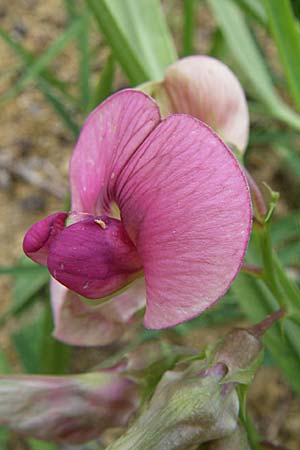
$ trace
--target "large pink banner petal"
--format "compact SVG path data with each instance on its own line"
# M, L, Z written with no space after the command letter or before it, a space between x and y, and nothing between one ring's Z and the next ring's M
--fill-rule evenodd
M175 325L194 317L210 306L225 293L238 271L245 253L249 237L252 213L248 187L242 171L237 161L231 152L211 129L200 121L192 117L180 114L167 117L149 136L133 156L118 180L116 195L125 228L136 246L144 268L147 290L147 308L144 322L147 327L156 329Z

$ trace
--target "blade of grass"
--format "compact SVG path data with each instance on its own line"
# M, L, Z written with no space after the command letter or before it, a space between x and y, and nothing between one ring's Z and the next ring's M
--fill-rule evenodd
M123 32L127 37L132 48L135 52L146 69L151 80L159 80L163 78L165 68L175 61L177 57L175 48L162 11L160 0L140 0L137 2L134 0L104 0L112 13L118 22Z
M265 10L263 2L260 1L262 0L235 0L236 3L250 16L254 19L261 25L266 28L268 20L267 14Z
M71 113L66 109L63 103L53 92L50 85L43 80L39 78L37 85L42 92L44 96L47 100L52 106L58 115L62 120L66 126L72 133L75 139L77 138L80 130L79 126L76 123L71 117Z
M300 116L288 107L278 95L272 83L272 80L265 63L254 40L242 14L240 10L232 0L226 0L226 2L220 2L217 0L207 0L220 26L228 46L245 77L250 84L253 91L256 95L265 105L272 116L284 122L295 129L300 130Z
M111 53L107 58L104 66L102 70L94 93L93 93L91 102L89 106L89 110L93 109L110 95L114 79L115 69L115 64L114 59Z
M90 80L91 76L90 69L90 62L89 39L89 15L85 15L83 26L78 38L78 47L80 55L79 62L79 83L81 95L82 109L83 111L87 111L90 103Z
M272 34L274 38L286 77L292 98L293 98L295 107L299 110L300 108L300 37L297 31L296 22L291 5L289 0L264 0Z
M199 3L194 0L184 0L183 5L183 34L182 41L183 39L182 52L182 56L190 55L194 53L194 48L193 41L195 28L197 3Z
M148 79L147 72L133 50L128 40L124 34L116 20L111 13L109 8L104 0L87 0L87 3L96 20L100 30L112 50L114 55L119 62L125 74L130 82L134 85L140 84Z
M25 66L29 67L34 64L38 58L10 36L4 29L0 27L0 36L19 58ZM73 96L67 92L67 83L60 80L48 69L43 69L39 74L39 76L49 83L49 84L57 89L65 96L67 100L77 104L77 100Z
M162 78L165 68L176 59L176 52L163 15L159 0L139 0L139 3L132 0L86 0L97 21L100 29L108 44L110 45L114 55L120 64L129 81L134 85L140 84L148 80L158 80Z
M81 30L83 25L83 16L79 18L74 20L71 24L50 46L33 64L28 67L25 73L12 89L10 89L6 94L2 96L2 101L5 100L10 99L19 94L26 86L29 82L40 74L44 69L63 49L70 41L76 37Z

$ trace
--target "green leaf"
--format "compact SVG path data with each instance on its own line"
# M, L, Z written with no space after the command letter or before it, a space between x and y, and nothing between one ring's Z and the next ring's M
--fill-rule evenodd
M28 271L22 270L22 266L18 267L19 271L18 276L17 274L13 290L14 304L14 309L19 311L23 305L44 286L46 285L49 280L49 274L47 269L43 267L39 266L28 258L24 257L22 264L27 267L32 269Z
M32 318L32 321L16 331L12 335L12 340L14 344L16 350L20 358L24 370L28 373L38 374L40 369L39 356L39 348L41 336L40 315L37 318L35 313Z
M40 336L38 353L39 373L46 374L62 374L67 373L72 350L72 347L64 344L52 337L52 332L54 327L52 310L49 300L47 303L40 320L40 327L41 331Z
M264 0L269 20L271 31L278 49L279 54L293 100L295 105L298 110L300 109L300 36L297 30L297 25L290 2L287 0Z
M134 85L140 84L145 81L150 80L158 80L162 78L166 67L176 59L176 53L158 0L139 0L139 2L132 0L86 0L97 21L101 31L112 49L114 55L121 65L130 82Z
M90 110L94 109L94 108L109 96L111 92L114 78L115 70L115 61L111 53L106 60L105 64L101 72L94 94L93 94L91 103L89 107Z
M277 93L272 83L272 80L265 63L246 23L243 15L238 7L232 0L228 0L221 2L218 0L207 0L218 22L228 46L232 54L244 75L250 84L253 91L258 99L263 102L273 116L274 117L283 121L295 129L300 130L300 117L284 103Z
M258 22L264 27L267 25L268 18L262 1L260 0L235 0L236 3L248 14Z
M53 90L49 84L40 78L37 83L38 88L41 90L47 100L52 106L56 112L60 117L66 126L72 133L75 139L77 138L79 133L80 129L76 122L72 119L71 114L65 107L63 102L53 93Z
M84 20L84 24L79 35L78 42L78 48L80 56L79 63L79 83L81 95L82 108L85 112L89 106L90 100L90 79L91 75L90 70L90 62L89 39L89 26L90 22L89 20L89 16L85 16Z
M34 301L39 299L36 295L47 283L49 279L49 274L47 269L35 263L25 256L21 260L21 264L13 267L4 267L0 268L0 275L6 274L7 275L11 275L15 277L15 281L12 293L13 293L13 303L9 310L0 317L0 327L4 324L8 318L19 313Z
M13 341L20 358L25 371L29 373L40 374L64 374L67 370L71 353L71 347L61 343L51 336L53 329L53 322L51 306L48 298L46 298L46 304L44 308L36 312L32 316L32 320L16 331L12 336Z

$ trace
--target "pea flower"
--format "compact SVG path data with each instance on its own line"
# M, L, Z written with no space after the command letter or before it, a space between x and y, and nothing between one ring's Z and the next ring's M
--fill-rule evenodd
M249 114L245 95L239 81L231 70L221 61L206 55L194 55L180 59L167 68L163 82L154 82L145 83L142 88L157 100L165 115L176 113L186 113L194 116L203 121L213 128L227 144L235 147L243 152L247 146L249 134Z
M162 120L157 104L142 92L129 89L114 94L91 113L82 130L71 160L70 177L72 208L70 213L56 213L33 225L24 238L24 251L32 259L47 266L52 276L60 283L79 296L97 301L105 301L118 294L111 302L118 302L118 308L122 309L121 292L144 276L146 286L146 308L144 323L147 328L159 329L176 325L192 318L211 306L225 293L238 272L246 250L251 226L251 206L248 188L244 175L232 153L215 133L205 124L196 118L183 114L173 114Z

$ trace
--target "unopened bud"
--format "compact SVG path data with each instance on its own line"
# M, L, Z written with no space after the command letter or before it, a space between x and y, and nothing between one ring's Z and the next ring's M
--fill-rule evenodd
M138 385L132 381L122 376L117 371L112 370L90 373L82 375L70 376L0 376L0 424L6 426L12 430L23 435L51 441L71 443L81 443L97 438L103 430L110 427L126 425L130 416L137 408L139 404Z
M173 450L185 448L191 445L198 444L211 440L221 438L233 432L236 427L239 408L238 397L231 384L225 385L221 383L228 370L222 363L207 369L204 361L195 361L186 369L182 371L167 371L161 379L147 408L124 436L110 446L108 450L148 450L152 449L161 450Z

